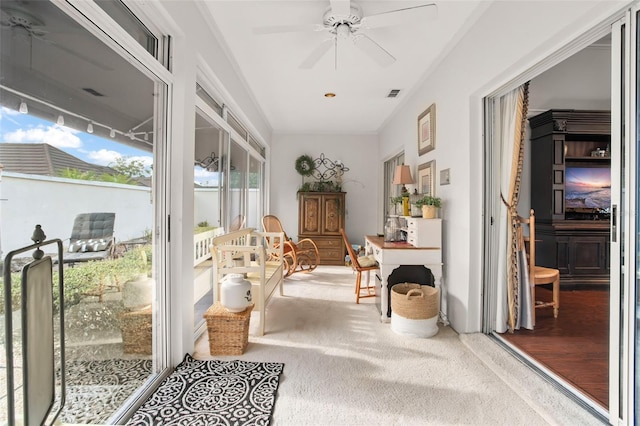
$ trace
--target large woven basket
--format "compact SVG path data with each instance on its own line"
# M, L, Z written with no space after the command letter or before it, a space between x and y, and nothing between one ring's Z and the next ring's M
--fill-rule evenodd
M401 317L414 320L419 320L432 318L437 316L439 312L439 289L430 286L413 283L403 283L392 286L391 297L391 306L392 312Z
M209 308L203 316L207 323L210 355L239 355L243 354L248 344L248 337L250 318L254 304L251 304L245 311L237 313L229 312L217 301L214 305Z

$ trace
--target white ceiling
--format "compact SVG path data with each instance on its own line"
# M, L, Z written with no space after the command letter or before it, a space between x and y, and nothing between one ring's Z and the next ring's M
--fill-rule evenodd
M474 13L480 13L482 1L437 1L437 19L426 22L409 18L401 24L382 28L361 30L395 57L397 61L383 68L354 46L347 43L339 51L336 71L333 50L324 55L312 69L300 69L300 65L315 47L328 37L328 33L311 31L262 35L254 34L253 28L282 25L321 24L324 12L329 6L329 0L249 1L206 1L218 31L222 36L239 70L275 133L325 133L348 134L376 133L397 108L412 92L435 64L443 58L475 19ZM381 1L359 0L358 4L364 16L430 3L430 1ZM400 95L395 100L386 97L391 89L401 89ZM331 99L322 96L327 92L334 92L337 96Z

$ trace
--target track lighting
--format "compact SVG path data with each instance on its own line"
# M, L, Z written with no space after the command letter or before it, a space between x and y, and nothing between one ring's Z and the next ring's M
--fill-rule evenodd
M153 117L148 118L136 126L129 129L126 133L110 126L96 121L87 117L62 108L43 100L15 90L0 83L0 89L14 94L16 99L20 100L18 107L18 112L22 114L29 114L29 108L26 101L36 104L39 113L52 111L48 116L48 120L55 116L57 126L65 126L65 116L71 117L70 127L81 126L83 122L87 122L86 133L93 134L95 130L95 125L109 131L109 136L114 139L118 135L128 137L132 140L137 140L141 142L143 138L148 142L150 135L153 137L153 132L138 131L144 125L152 121Z

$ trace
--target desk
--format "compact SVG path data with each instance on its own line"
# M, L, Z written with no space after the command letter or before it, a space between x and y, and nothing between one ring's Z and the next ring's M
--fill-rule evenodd
M387 285L387 280L390 274L397 268L402 265L422 265L429 269L434 276L435 286L441 290L440 293L442 295L441 283L442 275L442 262L441 247L416 247L407 242L385 242L383 237L373 236L365 236L366 249L366 253L373 254L380 267L380 284L376 283L376 294L380 293L380 313L382 322L389 322L390 319L387 314L390 303ZM442 300L441 302L441 315L443 319L447 317L442 312Z

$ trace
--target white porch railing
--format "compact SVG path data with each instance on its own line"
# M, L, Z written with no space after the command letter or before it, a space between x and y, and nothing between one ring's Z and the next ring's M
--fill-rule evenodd
M212 243L213 238L221 232L217 230L223 228L217 228L217 229L204 232L200 233L194 235L194 260L193 267L197 266L201 263L211 258L210 248L209 248Z

